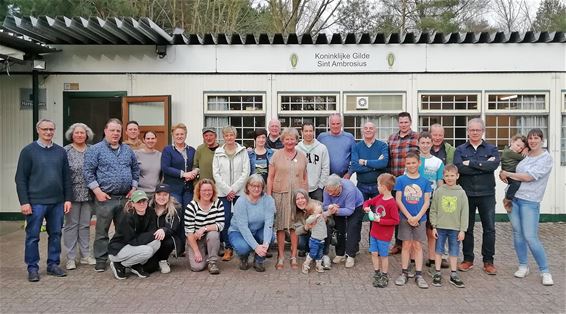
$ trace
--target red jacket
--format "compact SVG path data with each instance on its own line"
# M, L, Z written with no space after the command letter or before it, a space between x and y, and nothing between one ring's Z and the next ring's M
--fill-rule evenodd
M382 215L379 222L374 221L371 225L370 235L375 238L382 241L391 241L395 228L395 226L399 224L399 212L395 197L384 201L382 194L364 202L363 208L373 206L376 208L371 210L375 213Z

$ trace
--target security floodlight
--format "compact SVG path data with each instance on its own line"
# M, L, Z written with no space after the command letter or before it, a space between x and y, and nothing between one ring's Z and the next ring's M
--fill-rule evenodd
M42 71L46 69L46 65L45 60L33 60L33 69L36 70Z

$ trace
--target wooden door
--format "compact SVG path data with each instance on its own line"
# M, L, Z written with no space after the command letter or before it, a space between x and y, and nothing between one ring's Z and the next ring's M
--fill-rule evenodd
M162 151L165 146L171 143L171 138L169 134L171 119L171 95L163 96L127 96L122 98L122 113L123 129L125 133L126 123L133 120L139 122L140 136L141 140L144 133L148 131L152 131L156 133L157 139L156 149Z

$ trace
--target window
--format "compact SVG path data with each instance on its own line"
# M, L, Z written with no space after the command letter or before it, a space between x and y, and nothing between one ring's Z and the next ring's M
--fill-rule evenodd
M419 120L418 127L419 131L429 130L431 125L435 124L439 124L443 126L445 131L445 141L454 146L457 146L466 142L467 138L467 125L468 121L481 115L479 99L479 92L477 93L452 93L448 94L428 93L420 95L419 114Z
M280 96L279 117L282 127L294 127L299 129L304 122L310 122L314 124L316 136L328 130L327 125L327 119L330 114L337 112L338 105L337 102L338 97L334 94L316 94L294 95L282 94Z
M561 165L566 166L566 93L564 94L563 95L563 109L562 120L561 129L562 127L561 134Z
M229 125L237 128L237 142L248 147L253 147L253 138L252 133L257 128L266 128L265 117L264 95L252 94L239 94L237 95L206 95L205 114L204 126L216 128L219 135L219 141L222 141L222 128Z
M345 100L344 117L344 130L353 134L356 140L361 140L363 137L362 132L364 123L371 121L376 125L377 131L376 137L381 140L386 141L390 135L398 130L398 124L397 117L398 113L404 111L405 95L400 93L377 93L373 94L349 93L344 96Z
M533 128L540 128L545 136L545 147L548 140L548 113L547 98L545 94L504 94L488 94L488 107L485 118L486 126L485 139L491 143L497 146L499 150L503 150L508 143L511 137L519 133L525 135Z

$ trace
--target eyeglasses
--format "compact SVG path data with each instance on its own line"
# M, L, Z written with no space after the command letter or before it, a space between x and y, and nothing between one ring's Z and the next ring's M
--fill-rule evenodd
M250 184L249 187L252 188L262 189L263 187L262 185L258 184Z
M469 129L467 130L471 133L479 133L483 132L483 129Z
M55 128L38 128L42 131L47 132L54 132L55 130Z

